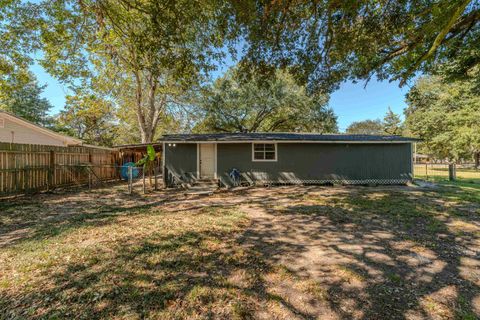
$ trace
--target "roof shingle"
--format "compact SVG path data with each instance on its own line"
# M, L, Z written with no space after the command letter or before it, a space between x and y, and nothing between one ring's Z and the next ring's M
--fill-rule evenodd
M418 141L418 139L399 136L375 135L363 135L341 134L327 134L305 133L278 133L275 132L271 133L219 133L197 134L172 134L164 135L159 141L185 142L208 141L217 141L221 142L230 141L312 141L349 142L411 142Z

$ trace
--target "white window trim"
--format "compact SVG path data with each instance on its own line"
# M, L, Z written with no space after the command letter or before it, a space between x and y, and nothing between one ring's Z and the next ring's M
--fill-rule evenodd
M252 156L252 162L277 162L278 158L278 150L277 143L267 142L253 142L251 145L251 149L252 153L251 158ZM254 145L256 144L273 144L275 149L275 158L273 159L255 159L254 156L255 151L254 150Z

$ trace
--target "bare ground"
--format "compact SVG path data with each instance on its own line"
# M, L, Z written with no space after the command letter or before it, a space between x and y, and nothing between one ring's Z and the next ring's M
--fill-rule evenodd
M210 197L186 197L179 191L165 191L147 195L127 195L121 186L91 192L49 194L1 202L0 211L0 318L138 318L181 319L185 318L292 319L480 319L480 208L478 190L448 188L428 189L405 187L366 188L362 187L291 187L257 188L218 193Z

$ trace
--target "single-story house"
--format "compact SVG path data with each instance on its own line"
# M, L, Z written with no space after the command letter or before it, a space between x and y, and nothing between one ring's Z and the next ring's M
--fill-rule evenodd
M236 169L241 179L254 184L405 184L412 179L413 167L412 158L415 139L398 136L332 134L294 133L216 133L214 134L175 134L163 136L163 165L165 184L169 186L184 182L190 183L200 179L217 179L221 185L231 186L236 180L232 173Z
M75 138L63 135L45 128L8 112L0 110L0 143L31 144L40 145L59 146L63 147L70 146L76 146L83 145L83 141Z

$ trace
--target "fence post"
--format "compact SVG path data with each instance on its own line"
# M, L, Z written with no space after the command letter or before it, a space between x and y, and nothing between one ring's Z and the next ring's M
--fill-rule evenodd
M92 188L92 180L91 167L87 167L91 170L88 170L88 182L89 192Z
M426 180L428 180L428 162L425 163L426 176Z
M24 179L23 183L24 185L24 192L28 194L30 191L29 185L30 183L30 168L27 166L25 166L24 169Z
M154 171L154 190L157 191L158 191L158 168L159 167L155 166Z
M132 182L133 180L133 169L130 165L128 168L128 190L129 194L131 194L133 190Z
M49 162L48 170L47 185L47 191L50 191L54 184L55 164L55 153L52 149L52 151L50 151Z
M146 194L146 187L145 172L145 167L143 167L142 170L143 187L143 194Z
M456 167L454 163L450 163L448 166L449 170L449 181L453 181L456 180Z
M13 177L14 189L17 194L18 192L18 183L17 178L18 180L17 175L17 168L14 168L13 171Z

